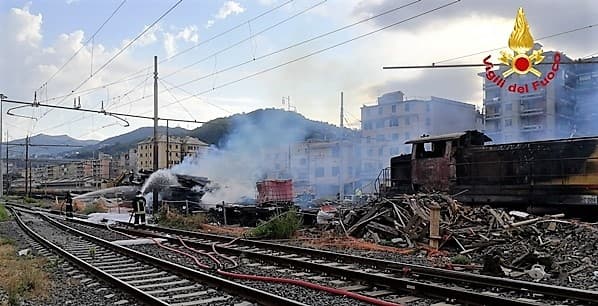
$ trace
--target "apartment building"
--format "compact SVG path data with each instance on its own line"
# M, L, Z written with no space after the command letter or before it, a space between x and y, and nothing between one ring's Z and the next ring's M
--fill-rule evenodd
M503 143L560 138L565 138L575 133L576 110L575 85L580 76L576 76L573 65L561 65L559 70L548 86L541 86L536 90L531 90L527 93L520 93L512 92L505 88L501 88L486 78L485 73L478 74L483 77L485 132L495 143ZM538 78L534 75L529 73L524 75L514 74L509 76L507 83L530 84ZM544 77L551 70L551 65L536 65ZM555 53L552 51L543 53L547 60L552 59ZM501 66L494 72L500 76L508 67ZM561 54L561 63L572 61L567 57ZM566 74L568 76L570 86L566 87Z
M395 91L379 96L375 105L362 105L361 112L362 125L361 142L361 178L362 184L367 184L376 178L382 169L388 167L390 157L410 152L411 146L405 145L406 141L417 138L423 135L438 135L469 130L481 130L483 126L483 117L472 104L436 97L428 99L405 99L403 92Z
M563 99L567 99L567 102L575 104L575 108L573 126L570 136L598 136L598 64L577 63L570 65L570 68L564 74L564 86L565 94ZM598 62L598 57L594 57L583 60L585 62Z
M179 137L171 136L167 139L165 135L160 135L158 138L158 168L162 169L172 167L173 165L181 163L185 157L189 157L197 155L201 155L206 153L209 147L209 145L199 140L199 139L187 136L183 137ZM153 137L152 137L138 143L136 148L137 166L137 170L153 170Z
M344 194L352 194L357 186L359 174L359 158L360 152L358 139L347 137L342 140L310 140L270 149L265 152L264 157L267 166L266 177L273 179L280 179L293 178L294 192L298 194L305 192L314 194L318 197L334 197L341 191L340 186L344 185Z

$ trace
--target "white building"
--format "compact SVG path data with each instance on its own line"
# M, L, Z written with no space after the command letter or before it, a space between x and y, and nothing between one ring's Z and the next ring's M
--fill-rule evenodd
M408 140L417 138L424 134L429 135L437 135L468 130L480 130L484 127L481 114L476 110L474 105L457 101L432 96L429 100L419 99L405 99L401 90L384 94L378 98L376 105L364 105L361 109L362 129L361 142L362 146L361 159L361 171L360 175L362 183L366 184L374 180L379 174L381 170L389 166L390 157L410 152L410 146L403 144Z
M273 149L264 155L265 161L268 166L266 177L273 179L284 179L289 178L293 179L295 193L299 194L305 192L312 193L319 197L333 197L340 192L340 185L344 184L344 194L352 194L355 188L359 174L358 170L360 149L358 141L346 139L342 141L336 140L332 141L312 140L301 142Z

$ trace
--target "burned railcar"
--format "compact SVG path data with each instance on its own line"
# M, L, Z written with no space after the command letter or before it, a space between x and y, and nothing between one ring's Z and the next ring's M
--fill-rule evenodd
M598 137L589 137L493 145L485 145L490 139L482 133L475 131L431 137L426 137L406 142L412 144L412 154L392 157L389 178L381 187L381 192L385 193L428 191L441 191L456 194L458 200L468 203L492 203L504 205L516 204L521 205L598 205Z

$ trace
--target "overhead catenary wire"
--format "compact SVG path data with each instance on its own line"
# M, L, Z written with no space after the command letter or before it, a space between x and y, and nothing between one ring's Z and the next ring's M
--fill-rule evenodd
M9 99L2 99L2 103L9 103L39 107L44 107L74 111L102 114L109 116L118 116L134 118L141 119L147 119L154 120L154 116L144 116L136 114L130 114L115 112L111 112L104 110L99 110L80 108L73 108L64 106L56 105L52 105L33 102L13 100ZM158 117L158 120L166 120L174 122L195 123L206 123L202 121L171 118Z
M191 118L195 120L194 116L191 113L184 105L184 104L180 102L176 96L174 94L162 80L163 79L159 79L160 83L166 88L168 92L177 104L183 108L183 109Z
M85 43L81 45L81 46L61 67L50 76L51 77L42 84L39 89L45 86L57 76L78 54L84 48L91 42L93 42L95 37L112 18L116 15L119 10L123 7L127 0L123 0L110 15L98 28L90 37Z
M185 86L203 79L244 66L245 65L264 59L291 49L308 43L319 39L339 32L364 23L383 16L413 5L424 0L416 0L406 4L387 10L377 14L341 27L331 31L317 35L308 39L301 41L285 47L252 59L222 69L199 77L177 85L177 87Z
M138 35L134 39L129 42L107 61L101 66L91 75L83 80L80 84L75 87L71 92L75 92L96 75L102 71L119 56L133 44L139 39L143 36L151 29L160 21L176 8L177 6L181 4L183 0L179 0L170 7L170 8L163 13L153 22L148 26ZM54 109L50 108L49 110L42 115L39 119L44 117ZM73 94L69 94L61 101L56 104L60 104L66 99Z
M296 58L266 69L250 74L246 76L220 85L184 98L179 99L182 101L198 96L223 88L242 81L262 74L299 61L348 43L368 36L384 30L401 24L406 22L431 13L455 4L460 2L462 0L456 0L423 12L413 16L388 25L352 38L319 50L312 52L300 57Z
M258 57L223 69L177 85L173 85L174 88L184 90L182 87L217 74L231 70L276 54L324 37L352 27L407 7L422 1L423 0L416 0L406 4L390 9L369 17L344 26L328 32L324 33L288 46ZM312 56L328 50L372 34L422 16L440 9L454 4L461 1L456 0L450 3L397 22L377 30L372 31L354 38L341 42L330 47L318 50L307 55L261 71L237 80L218 86L213 85L212 89L180 99L181 101L196 97L212 91L244 80L257 75L276 69L289 64ZM144 100L145 96L131 101L128 103L135 103ZM165 90L160 91L162 94Z
M438 64L447 62L457 60L487 53L500 50L504 48L504 46L494 48L469 54L455 57L446 59L439 61L434 62L434 64ZM581 27L579 27L572 29L549 35L538 38L535 40L540 40L552 38L567 34L573 33L579 31L592 28L598 26L598 22L594 24L588 25Z
M257 32L252 34L250 30L250 36L246 38L242 39L207 56L183 67L164 76L161 78L168 78L185 70L189 68L205 61L222 53L227 51L248 41L252 42L254 38L289 21L327 2L329 0L323 0L296 13ZM252 56L253 60L256 60L255 51L253 48L253 42L252 44Z
M178 52L158 62L160 64L173 60L173 59L190 51L213 40L223 36L228 33L243 26L248 22L254 21L271 13L296 0L288 0L275 7L270 9L255 16L228 29L200 42L188 48ZM63 95L50 98L45 102L57 100L67 97L99 89L131 80L145 76L144 72L149 69L153 69L153 65L148 65L139 70L120 79L95 87L77 92L77 91ZM153 72L149 72L150 76Z

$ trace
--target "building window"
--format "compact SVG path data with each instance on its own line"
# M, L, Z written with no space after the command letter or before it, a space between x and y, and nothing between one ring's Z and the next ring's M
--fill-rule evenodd
M381 105L378 109L378 115L382 115L383 113L383 108Z
M389 121L389 125L390 127L394 127L399 126L399 119L397 118L391 118Z
M430 102L426 103L426 112L430 112L431 108L431 104L429 103Z
M338 157L340 154L340 150L338 146L336 146L332 148L331 151L333 157Z
M406 117L405 119L406 125L410 125L410 117Z
M404 106L405 112L409 112L410 110L410 103L406 102L408 103L405 103L405 108Z
M315 176L318 177L323 177L324 175L324 168L322 167L317 167L315 170Z
M512 119L505 119L505 127L508 127L512 126Z
M396 105L392 105L392 113L396 113L396 109L397 109Z
M339 167L335 167L337 166L333 167L332 167L331 171L332 170L331 174L332 172L332 176L338 176L339 174Z

